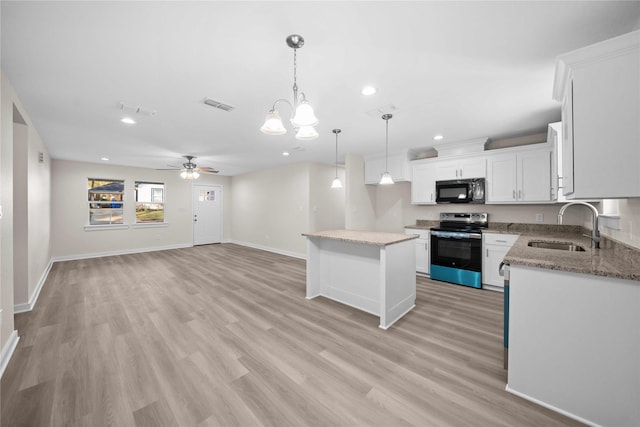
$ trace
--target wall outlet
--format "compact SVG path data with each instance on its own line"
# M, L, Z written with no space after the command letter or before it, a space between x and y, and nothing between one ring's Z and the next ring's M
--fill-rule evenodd
M544 220L544 214L542 213L537 213L535 216L535 221L538 222L543 222Z

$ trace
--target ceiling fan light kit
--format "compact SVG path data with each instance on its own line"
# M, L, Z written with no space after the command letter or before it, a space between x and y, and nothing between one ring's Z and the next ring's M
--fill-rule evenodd
M308 102L304 93L298 94L297 77L297 49L301 48L304 44L304 39L301 35L292 34L286 38L287 45L294 50L294 59L293 63L294 67L293 100L293 104L285 99L279 99L275 101L271 109L267 114L264 125L259 129L264 133L274 135L281 135L286 133L286 129L283 124L280 116L275 106L282 101L291 107L293 113L290 121L296 132L296 139L303 140L312 140L317 138L318 134L314 127L318 124L318 120L315 115L312 107Z

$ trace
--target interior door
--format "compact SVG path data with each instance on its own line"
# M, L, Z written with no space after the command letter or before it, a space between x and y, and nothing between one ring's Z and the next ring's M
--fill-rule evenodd
M193 245L199 245L221 243L222 239L222 186L200 185L193 185Z

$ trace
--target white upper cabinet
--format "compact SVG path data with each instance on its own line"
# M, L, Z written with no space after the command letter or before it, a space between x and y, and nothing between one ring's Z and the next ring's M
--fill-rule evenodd
M421 163L415 162L412 166L411 202L413 204L435 204L436 195L435 194L436 168L434 163Z
M401 152L389 153L388 161L383 153L383 155L370 156L365 158L365 184L378 184L382 174L387 170L390 174L395 182L406 181L411 181L411 169L409 161L409 153L407 149Z
M487 158L487 173L486 186L487 198L486 203L542 203L552 201L551 176L551 151L546 144L543 149L524 150L489 156Z
M562 130L562 122L548 124L547 142L551 147L552 152L551 171L551 199L557 202L565 202L566 198L563 193L564 185L566 181L564 178L562 161L564 157L563 149Z
M585 199L640 197L640 98L640 30L559 56L558 56L554 86L554 98L562 103L562 180L563 192L568 198Z
M436 180L450 180L485 177L486 171L486 162L484 156L474 156L474 157L452 160L445 160L437 162L436 171Z

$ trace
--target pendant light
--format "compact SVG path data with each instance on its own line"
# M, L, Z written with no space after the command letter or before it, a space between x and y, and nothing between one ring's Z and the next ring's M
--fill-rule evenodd
M385 170L382 175L379 184L382 185L387 185L394 184L393 180L390 173L388 171L388 120L392 118L392 114L382 114L382 119L386 121L386 142L385 165Z
M341 129L333 129L332 131L336 136L335 162L335 167L336 171L334 180L333 180L331 188L342 188L342 184L338 176L338 135L341 131Z
M293 95L293 104L285 99L279 99L274 102L271 110L267 113L265 121L260 130L264 133L272 135L281 135L286 133L287 131L275 106L280 102L284 102L292 108L292 114L290 121L296 132L295 138L301 140L311 140L315 139L319 136L315 128L318 122L312 107L307 100L303 91L298 96L297 75L297 49L301 48L304 44L304 39L301 35L291 34L286 40L287 45L294 50L294 59L293 64L294 68Z

